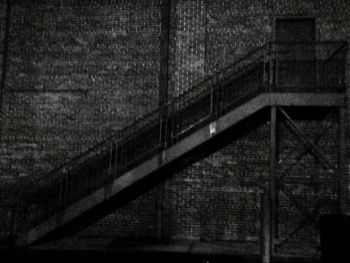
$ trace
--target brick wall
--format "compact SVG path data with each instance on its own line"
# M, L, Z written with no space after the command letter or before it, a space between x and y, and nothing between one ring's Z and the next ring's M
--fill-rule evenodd
M14 1L10 40L8 81L4 101L4 112L5 120L2 138L1 174L8 177L31 176L44 173L112 131L124 126L132 118L157 105L159 64L160 1L86 1L82 3L68 0L31 4L18 0ZM147 236L154 237L157 232L157 202L163 201L164 209L169 210L170 236L174 239L231 240L257 240L259 233L260 194L267 189L269 165L269 126L267 122L217 152L174 175L166 182L88 228L81 235ZM347 0L327 1L299 1L278 0L252 1L174 0L171 7L169 96L175 96L197 83L204 77L235 61L254 48L274 39L274 22L276 17L315 17L318 40L350 40L349 4ZM334 180L331 173L325 173L308 154L285 178L289 190L310 209L321 199L334 200L334 192L323 193ZM286 237L303 218L295 205L285 193L280 192L279 212L280 237ZM280 132L281 161L287 165L294 160L293 150L300 148L300 142L282 126ZM309 244L314 248L318 238L317 228L307 225L289 242L288 246ZM334 140L336 132L333 127L321 141L321 148L334 164L336 156ZM310 138L317 136L316 130L326 125L327 121L298 121ZM157 194L164 186L165 194L161 201ZM347 65L347 84L350 78L350 71ZM320 210L326 213L331 208L326 206Z
M194 0L192 1L180 1L175 7L175 13L174 15L176 19L174 26L176 30L171 36L175 40L174 61L174 72L172 76L174 82L174 86L172 92L174 96L191 87L204 77L205 51L205 16L206 8L203 0Z
M268 168L268 163L260 161L255 154L261 146L265 151L265 159L268 152L267 143L269 133L265 131L264 136L253 135L249 140L241 139L205 160L195 164L183 172L176 175L170 191L176 193L172 209L174 221L172 224L174 237L181 236L209 239L243 239L247 240L256 238L258 233L258 204L259 192L254 183L259 174L266 179ZM193 24L193 30L197 28L196 33L188 34L189 42L195 42L203 31L201 25L205 25L204 46L204 75L210 74L231 63L252 49L274 39L274 23L275 17L316 17L318 40L347 40L350 25L346 17L350 11L350 5L345 1L276 1L205 1L202 8L206 9L203 15L204 23L197 15L202 9L197 7L197 12L187 24ZM300 187L306 183L298 176L302 175L310 180L310 175L305 174L300 167L295 170L289 182L294 192L300 191L298 199L303 199L303 195L310 193L305 204L309 209L313 207L309 198L316 202L322 195L307 188L311 186ZM218 183L220 176L230 181L230 176L225 176L225 155L234 160L238 154L233 150L236 143L243 160L255 160L256 165L246 165L244 161L228 168L233 177L239 181L234 184L240 190L231 192L223 188L226 182ZM281 217L282 237L288 235L287 231L292 230L295 223L287 222L287 218L294 218L298 221L302 219L291 203L281 194L281 205L283 210ZM189 49L185 51L179 47L176 51L175 61L182 61L191 65L202 65L201 56L197 56L194 63L192 54L201 54L204 45L196 44L196 51ZM182 73L175 70L175 77L186 79L186 83L199 83L198 71L192 68L183 67ZM325 174L312 183L321 188L328 188L332 179L329 174ZM313 133L322 122L310 124L308 121L302 125L311 138ZM308 240L316 240L315 228L307 226L308 233L298 233L299 238L309 236ZM186 7L186 12L177 13L177 26L188 19L187 13L192 9ZM198 5L198 1L177 1L177 11L190 4L194 6ZM306 161L316 172L321 170L312 158L308 157ZM246 180L251 180L256 187L239 187ZM334 162L336 151L326 147L330 152L327 156ZM176 201L177 193L185 193L178 198L182 201ZM235 204L246 204L240 210ZM259 138L256 144L252 144L253 138ZM215 192L217 182L221 191ZM290 137L291 142L294 146L298 144ZM327 138L335 138L334 132ZM182 84L182 88L187 89L186 84ZM217 165L217 155L221 161ZM330 193L329 200L335 197ZM212 205L213 209L209 208L208 204ZM260 168L259 172L253 171Z
M6 6L4 2L1 2L0 5L1 10L0 11L0 47L0 62L2 66L3 56L4 41L5 29L5 22ZM2 70L0 70L0 81L2 77Z
M189 237L204 240L255 240L258 234L260 194L266 186L266 181L268 177L268 140L260 140L269 134L268 126L264 125L250 132L238 140L226 146L221 150L194 164L172 178L166 190L171 213L171 232L172 238L180 238ZM254 154L251 153L254 147Z
M350 39L348 35L349 22L346 18L350 10L345 1L333 2L277 1L250 2L242 1L177 1L172 8L171 47L171 68L170 85L175 95L197 83L206 75L214 72L240 58L250 50L274 39L274 25L275 17L316 17L318 40L342 40ZM186 238L208 240L257 240L260 229L259 215L260 203L260 195L267 187L268 173L269 133L267 124L253 131L214 154L192 165L166 182L165 189L164 206L170 210L170 226L171 238L176 239ZM310 211L319 204L325 202L318 211L325 213L333 210L336 196L334 189L334 176L323 169L312 156L307 155L302 158L301 164L294 165L291 174L285 175L286 192L291 191L298 202L291 201L292 197L281 191L278 211L280 239L286 238L304 219L296 205L306 206ZM315 248L319 238L317 224L312 222L304 225L281 249L289 252L299 246L299 252L302 246L305 253L316 253L311 248ZM287 166L293 164L296 153L301 152L300 142L285 128L281 127L280 134L281 161ZM322 139L319 146L334 165L336 158L335 141L330 139L336 137L336 124ZM297 121L310 139L318 136L316 132L327 124L329 121Z
M317 221L319 214L326 213L336 213L337 203L337 177L336 173L337 161L337 145L338 141L330 138L337 138L337 121L335 115L331 115L323 120L310 120L297 122L297 124L303 131L304 135L316 144L318 149L329 161L333 168L325 169L324 162L319 162L315 156L306 150L296 135L292 133L290 129L283 125L279 131L280 143L279 166L279 174L283 183L283 187L280 187L278 210L279 235L281 241L288 237L291 240L281 247L282 251L297 247L306 251L311 248L316 248L319 243L319 226ZM298 227L300 228L294 235L291 235L292 231Z
M129 121L157 106L159 58L159 40L160 26L159 1L85 1L81 3L77 1L54 1L38 2L12 1L12 17L10 31L8 79L6 86L4 101L4 122L2 141L4 154L2 158L1 175L11 177L41 175L80 152L109 133L126 125Z
M134 238L147 237L155 237L157 233L157 191L160 190L158 186L156 188L143 194L141 198L137 198L118 210L118 211L107 216L95 224L94 224L80 232L78 236L93 237L130 237Z

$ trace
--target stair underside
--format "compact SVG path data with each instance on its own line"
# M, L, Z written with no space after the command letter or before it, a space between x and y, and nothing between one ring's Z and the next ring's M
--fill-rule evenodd
M14 241L16 246L23 246L28 245L39 239L61 226L101 203L159 169L175 160L195 148L204 143L210 139L255 113L266 107L273 106L304 106L327 107L341 107L345 105L345 95L338 93L274 93L266 93L260 95L237 107L225 115L189 135L177 143L119 177L109 184L97 190L88 196L82 199L58 214L22 234Z

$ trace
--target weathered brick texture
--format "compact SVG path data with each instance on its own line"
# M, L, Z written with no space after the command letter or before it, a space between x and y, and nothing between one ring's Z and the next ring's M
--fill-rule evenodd
M337 145L338 141L333 138L337 138L337 127L336 118L332 118L321 121L298 121L297 124L302 130L305 136L316 143L318 149L329 161L333 168L331 169L325 169L325 163L320 161L304 147L299 138L283 125L279 130L280 144L280 149L278 171L283 185L280 189L278 209L277 211L280 241L288 237L289 241L279 249L283 251L289 251L293 248L303 249L305 253L315 253L315 251L311 252L310 248L316 248L319 243L319 233L318 216L323 213L336 213L337 187ZM294 235L290 235L296 227L300 229ZM324 131L321 139L317 140Z
M11 177L41 175L85 149L111 132L121 128L135 118L154 108L157 104L158 85L159 21L160 17L158 1L116 1L52 1L27 3L23 1L12 1L12 8L9 45L8 79L5 92L3 113L5 120L2 139L5 155L2 159L4 163L1 167L3 176Z
M2 1L0 4L0 44L0 65L2 65L3 60L4 44L5 26L6 6L4 2ZM2 70L0 70L0 81L2 78Z
M174 52L174 72L173 79L174 83L173 92L174 96L191 87L204 77L205 44L205 5L203 0L194 0L192 1L183 1L177 4L175 9L176 23L176 30L173 35L176 46Z
M160 0L133 0L129 1L97 0L82 1L72 0L31 2L14 0L11 19L8 78L5 89L2 134L1 141L0 172L3 178L42 175L100 139L107 134L124 126L131 120L158 105L158 95L160 16ZM145 236L154 237L157 231L157 202L163 201L163 208L169 211L170 236L174 239L233 240L258 241L260 230L260 194L267 190L269 171L269 122L248 132L219 151L172 176L166 183L138 198L85 230L81 235ZM350 40L350 2L346 0L303 0L223 1L207 0L171 0L169 67L169 96L174 97L198 83L205 77L232 63L253 49L275 39L275 18L315 18L317 40ZM332 210L336 196L334 189L334 171L326 171L310 154L306 154L296 165L292 165L302 148L300 141L282 125L279 131L280 167L291 166L283 182L296 199L311 211L320 202L326 202L317 212L325 213ZM305 218L286 192L281 190L278 210L280 235L281 241ZM309 248L315 248L319 238L317 224L305 225L282 249L289 251L304 247L305 253L310 253ZM326 134L318 143L320 148L333 165L336 161L336 124ZM319 130L329 122L300 120L296 123L301 126L308 138L316 138ZM349 56L346 58L346 87L350 79ZM347 143L350 138L349 114L347 109ZM164 186L164 199L159 201L157 193ZM0 1L0 22L4 19L4 7ZM3 21L0 26L0 40L4 37ZM346 151L350 152L349 143Z
M107 216L95 224L82 231L79 235L86 236L119 237L131 237L135 238L146 237L155 237L157 229L157 211L156 207L157 201L157 195L156 191L160 188L156 188L144 194L143 193L142 197L134 200L122 207L116 212Z
M258 234L260 195L264 190L268 176L268 148L267 141L259 140L269 133L265 125L256 130L252 131L238 141L233 142L218 152L196 163L179 174L172 179L170 202L172 214L172 232L173 238L184 236L190 232L192 237L204 240L256 240ZM252 155L252 148L256 149Z

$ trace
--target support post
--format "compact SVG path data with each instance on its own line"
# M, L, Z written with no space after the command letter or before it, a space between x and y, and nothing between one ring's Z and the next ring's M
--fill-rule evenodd
M171 0L161 0L161 23L160 46L160 58L159 81L159 105L161 106L168 102L168 82L169 60L169 43L170 21L170 4Z
M273 47L274 47L272 43L270 43L269 46L269 78L268 76L269 80L268 79L269 83L269 92L273 92L276 90L274 89L273 88L273 57L272 59L273 55Z
M267 54L266 54L267 52L265 48L264 50L263 65L263 87L265 91L270 91L268 90L269 89L265 90L268 86L266 74L267 73L266 70L267 58Z
M339 214L343 214L347 212L348 188L348 182L346 174L345 153L345 132L346 134L345 128L346 130L345 123L345 111L344 107L340 107L339 109L338 130L338 137L339 135L338 146L338 212Z
M270 215L270 232L271 240L270 238L271 256L274 252L274 239L276 232L276 198L277 194L276 187L276 157L277 153L276 148L277 150L276 133L276 106L271 107L270 132L270 174L269 183Z
M279 80L278 82L279 74L278 76L279 72L278 73L279 69L279 58L278 58L280 46L277 44L276 43L275 52L275 67L274 78L275 76L274 81L274 85L275 89L277 87L279 83L278 84Z
M6 82L8 64L8 60L9 38L10 31L11 11L11 0L6 0L6 15L4 23L4 29L3 50L3 56L1 65L1 69L0 90L0 139L1 139L3 127L2 128L3 122L3 103L4 93Z
M167 123L168 114L166 105L168 101L168 82L169 60L169 40L170 24L171 0L161 0L161 23L160 46L160 59L159 82L159 96L160 120L161 124L160 131L160 145L164 147L167 140ZM163 201L165 184L162 182L158 188L157 197L157 210L156 221L157 229L156 234L157 238L163 237L162 229L163 229L162 223L163 221Z
M271 211L270 203L269 194L264 193L262 194L261 195L261 234L260 243L261 241L260 248L261 262L264 263L270 263L271 261L271 256L272 252L271 241L272 238L271 233L271 228L270 230L271 224Z
M157 197L156 208L156 237L159 239L163 237L163 230L162 232L163 226L163 209L164 191L164 187L165 189L164 183L161 183L157 190L156 199Z

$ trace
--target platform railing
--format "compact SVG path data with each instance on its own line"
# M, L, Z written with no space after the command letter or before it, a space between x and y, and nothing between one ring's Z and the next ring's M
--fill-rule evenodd
M296 42L291 45L290 43L278 43L278 45L274 45L275 61L275 85L278 89L275 91L282 92L337 92L344 88L344 78L345 62L347 49L345 43L340 42L337 44L333 42L324 42L312 44L301 42Z
M47 174L35 180L29 180L3 187L0 204L0 239L8 240L44 221L56 214L132 169L153 156L170 147L186 136L256 96L263 93L274 92L344 92L345 60L348 45L344 42L330 42L290 43L269 43L254 50L236 62L207 78L192 88L183 92L166 104L151 112L139 118L129 125Z

